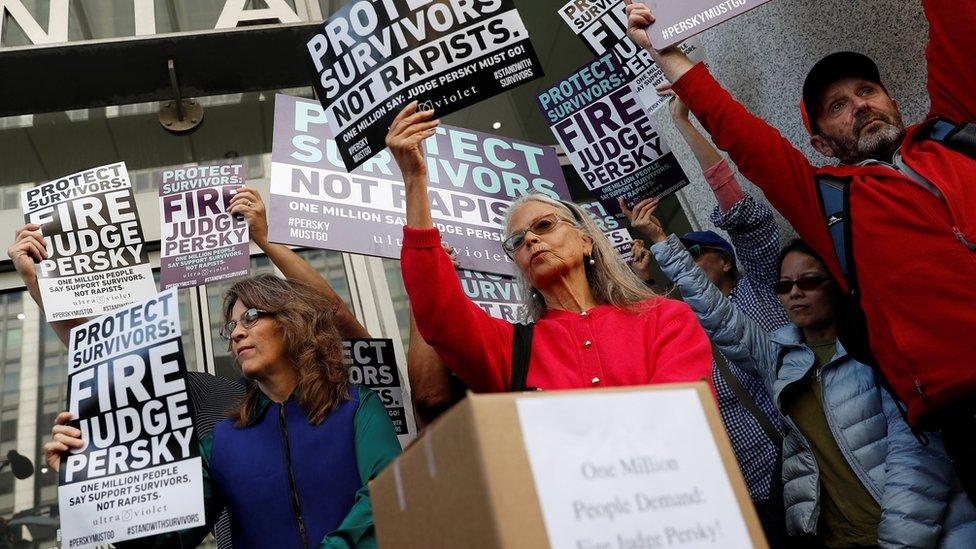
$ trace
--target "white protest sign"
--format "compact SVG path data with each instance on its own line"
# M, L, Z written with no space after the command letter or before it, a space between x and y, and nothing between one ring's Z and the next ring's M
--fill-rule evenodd
M752 541L696 389L591 393L517 399L517 409L542 514L552 547L582 549L653 548L752 547Z
M124 161L76 173L23 191L21 199L26 222L40 225L47 244L47 257L37 265L39 286L47 321L53 321L99 315L156 294L156 289L130 182Z
M144 301L105 315L73 329L70 336L68 374L68 408L74 419L71 424L81 430L85 447L74 449L62 460L58 490L63 546L74 548L89 547L194 527L205 524L201 458L187 386L181 341L176 289L172 289Z

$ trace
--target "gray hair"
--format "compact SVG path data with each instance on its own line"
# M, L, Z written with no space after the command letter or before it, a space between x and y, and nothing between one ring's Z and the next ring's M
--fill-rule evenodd
M636 305L641 302L659 296L644 283L625 262L622 257L596 225L590 215L577 205L570 202L555 199L541 193L531 193L522 196L512 203L505 214L504 223L506 236L511 234L511 220L515 211L528 202L533 201L539 202L552 206L558 215L571 223L584 235L592 239L592 251L590 257L596 264L583 263L591 292L598 303L609 304L630 311L636 311ZM546 311L547 307L543 296L533 288L520 268L516 270L516 278L521 291L521 300L526 305L522 320L528 322L538 321Z

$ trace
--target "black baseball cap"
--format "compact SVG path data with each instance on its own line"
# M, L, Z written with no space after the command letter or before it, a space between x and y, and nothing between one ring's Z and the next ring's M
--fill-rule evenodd
M828 86L841 79L851 77L858 77L882 85L880 74L877 64L869 57L860 53L850 51L834 52L823 58L814 65L809 72L804 82L801 106L801 113L805 125L808 132L813 136L818 130L815 121L819 113L819 102L822 94Z

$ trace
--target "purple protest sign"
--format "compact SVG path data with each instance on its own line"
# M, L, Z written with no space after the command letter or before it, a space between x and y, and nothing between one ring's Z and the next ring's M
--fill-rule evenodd
M686 0L678 1L673 0L655 2L651 4L656 21L646 30L653 47L660 50L680 42L762 5L771 0Z
M163 289L193 286L249 274L250 265L248 227L245 218L229 214L229 202L238 189L244 185L245 179L244 165L240 163L221 163L210 165L174 168L161 171L158 180L161 230L160 235L160 283Z
M646 198L667 196L687 184L688 180L667 143L657 130L628 84L628 78L620 63L611 53L591 61L551 87L540 92L537 101L554 134L575 167L586 187L608 211L619 213L618 197L622 197L629 207Z
M316 101L277 94L272 155L269 239L276 242L399 259L405 214L405 195L401 174L389 151L383 151L352 172L347 172L321 106ZM535 191L558 199L570 196L554 148L465 129L442 125L435 135L425 141L432 216L444 239L457 249L462 268L511 275L515 267L501 247L503 215L511 201L524 194Z
M474 271L459 269L458 274L464 292L469 299L493 317L510 322L520 322L524 317L525 305L521 295L518 283L511 277Z

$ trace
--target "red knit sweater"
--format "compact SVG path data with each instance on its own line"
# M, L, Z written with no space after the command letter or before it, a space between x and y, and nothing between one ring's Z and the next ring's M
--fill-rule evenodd
M873 351L885 376L907 406L914 425L954 404L976 398L976 375L972 342L976 328L976 161L920 136L920 125L910 127L902 147L905 162L939 189L942 199L894 169L882 166L838 166L817 168L773 127L744 109L700 63L674 83L674 89L721 149L727 151L743 175L760 187L774 207L792 223L800 236L824 258L833 274L844 284L818 200L814 177L819 173L851 179L851 227L856 270ZM976 71L972 70L976 41L976 3L945 0L925 0L924 5L930 26L930 40L926 53L931 103L929 118L944 117L955 122L976 122Z
M527 382L527 386L548 390L710 380L712 354L710 344L690 308L682 302L658 297L641 304L642 313L629 313L608 305L598 306L582 314L549 310L535 326ZM466 297L449 259L440 246L440 235L437 229L412 229L405 226L401 264L403 278L420 333L450 368L473 390L480 392L500 392L510 388L513 325L492 317Z

